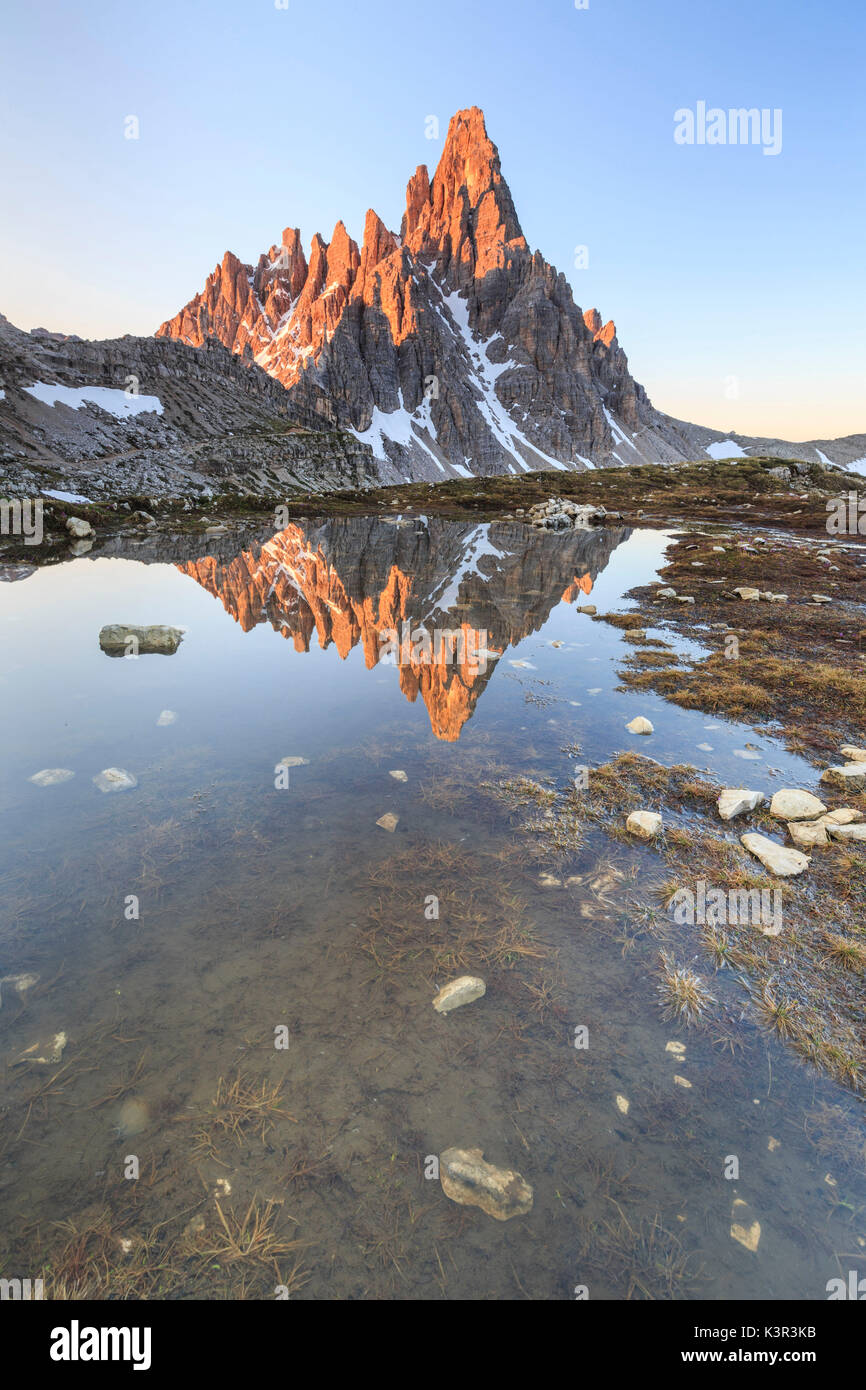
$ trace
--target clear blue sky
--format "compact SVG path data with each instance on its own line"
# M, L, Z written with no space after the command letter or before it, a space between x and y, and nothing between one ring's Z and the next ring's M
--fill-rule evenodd
M0 231L0 309L15 323L99 336L149 332L191 298L227 247L251 262L290 224L328 237L338 217L359 240L368 205L398 229L407 179L419 162L435 168L449 116L462 106L482 106L527 238L572 281L577 302L614 319L633 371L660 408L706 424L797 439L866 431L866 306L864 169L866 8L862 0L808 6L799 0L591 0L583 11L570 0L427 0L289 0L285 10L270 0L152 0L137 5L95 0L76 6L47 1L7 10L0 74L3 216ZM708 106L782 108L783 145L776 158L753 146L680 146L673 140L674 112L704 99ZM589 268L574 269L574 246L589 246ZM123 139L128 114L140 120L140 139ZM424 138L427 116L439 116L440 140Z

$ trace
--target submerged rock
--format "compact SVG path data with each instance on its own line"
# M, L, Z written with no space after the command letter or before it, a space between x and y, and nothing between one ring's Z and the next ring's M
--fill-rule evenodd
M175 711L167 710L163 710L160 714L156 722L157 726L161 727L170 725L176 722L178 717Z
M626 829L632 834L643 840L649 840L659 833L662 827L662 816L658 813L647 811L633 811L626 819Z
M778 790L773 796L769 808L771 816L787 821L793 821L813 819L827 811L826 806L815 796L804 790L787 788Z
M394 813L386 813L376 821L376 825L391 833L395 831L399 819Z
M65 768L51 768L42 770L31 776L28 780L38 786L46 786L59 784L69 780L75 775L73 771Z
M650 721L642 716L638 716L626 724L626 728L632 733L638 735L651 735L654 731L654 727Z
M732 1208L732 1223L730 1229L730 1237L752 1252L757 1251L761 1235L761 1227L759 1222L753 1218L753 1214L747 1203L740 1199L735 1199Z
M184 636L183 630L165 625L133 625L112 624L102 627L99 636L99 645L106 654L113 657L123 657L130 653L139 655L154 654L163 654L170 655L176 652Z
M21 996L36 985L40 977L34 974L21 974L7 976L0 978L0 1007L2 1007L3 999L3 987L7 986Z
M38 1064L56 1064L60 1061L68 1040L66 1032L62 1031L43 1041L38 1041L25 1050L18 1059L19 1062L30 1062Z
M544 871L540 873L538 881L540 887L545 888L559 888L563 886L562 879L548 871Z
M483 1159L483 1152L480 1148L470 1149L449 1148L440 1155L440 1181L445 1195L459 1204L477 1206L495 1219L503 1221L530 1212L533 1202L533 1190L521 1175L514 1170L497 1168Z
M408 781L408 777L405 771L401 770L390 770L389 775L398 782L404 783Z
M474 1001L486 994L486 984L482 978L466 975L452 981L442 987L432 1001L434 1009L440 1013L447 1013L456 1008Z
M128 1138L141 1132L147 1127L150 1117L149 1110L145 1102L137 1098L128 1098L121 1106L116 1127L116 1132L120 1138Z
M133 788L138 785L137 779L126 770L114 767L110 767L104 770L92 779L95 784L103 793L111 793Z
M718 800L718 809L721 820L728 821L737 816L753 810L764 803L766 798L762 792L746 789L724 789L720 794Z
M809 857L797 850L780 844L766 836L756 832L750 832L741 836L741 843L751 853L771 872L779 876L793 876L802 873L810 863Z
M308 765L310 760L299 756L287 756L280 759L279 765L289 768Z

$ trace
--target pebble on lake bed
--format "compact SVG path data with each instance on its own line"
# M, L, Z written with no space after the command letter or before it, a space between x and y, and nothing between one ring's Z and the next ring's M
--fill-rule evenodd
M376 820L376 825L391 833L395 831L399 819L394 813L387 813Z
M156 722L159 727L167 726L175 723L178 717L175 711L168 710L163 710L160 714Z
M69 780L75 775L73 771L65 768L51 768L42 770L32 775L28 780L38 786L45 786L56 785Z
M731 1237L745 1248L751 1252L757 1251L761 1235L761 1226L757 1220L750 1220L752 1213L748 1205L741 1199L735 1199L732 1208L732 1222L730 1230Z
M458 978L443 986L432 1001L434 1009L438 1012L443 1014L476 1000L486 994L486 984L482 978L467 975Z
M136 787L138 783L136 778L126 770L114 767L110 767L104 770L92 779L95 784L103 793L113 793Z
M408 781L408 777L405 771L401 770L390 770L388 775L395 780L404 783Z
M2 1007L3 999L3 987L7 986L22 996L37 984L40 977L34 974L22 974L18 975L11 975L0 978L0 1007Z
M18 1058L18 1062L29 1062L46 1065L59 1063L68 1040L66 1032L61 1031L44 1041L38 1041L25 1050Z
M125 1139L142 1132L146 1128L150 1118L148 1107L142 1100L135 1098L128 1098L122 1105L119 1112L116 1130L118 1137Z
M310 760L297 756L287 756L280 759L279 765L289 768L308 765Z
M484 1160L481 1148L468 1149L450 1148L440 1154L440 1182L445 1195L458 1204L476 1206L495 1219L502 1221L530 1212L533 1202L533 1190L521 1175L514 1170L498 1168Z

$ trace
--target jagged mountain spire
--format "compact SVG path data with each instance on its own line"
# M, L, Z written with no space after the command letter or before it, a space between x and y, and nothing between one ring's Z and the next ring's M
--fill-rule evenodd
M564 277L528 246L481 109L471 106L452 117L433 178L422 164L409 181L399 237L369 210L360 249L339 221L328 244L317 232L306 261L297 229L289 229L253 269L228 252L196 297L156 332L198 347L215 338L280 381L305 409L319 411L367 441L385 466L385 476L440 478L458 473L496 473L543 467L585 467L598 461L629 462L680 457L682 442L632 379L612 321L604 324L596 310L580 312Z

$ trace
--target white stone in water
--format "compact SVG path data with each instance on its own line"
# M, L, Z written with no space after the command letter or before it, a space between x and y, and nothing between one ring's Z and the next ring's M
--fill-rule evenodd
M618 1094L615 1098L616 1107L623 1116L628 1114L630 1106L629 1100L625 1096Z
M828 810L823 802L809 792L799 789L784 788L774 793L769 808L770 814L776 818L787 821L812 820Z
M684 1059L686 1052L686 1048L684 1044L678 1041L673 1040L666 1043L665 1051L675 1056L680 1060Z
M692 1083L681 1075L675 1074L673 1080L679 1086L688 1089L692 1089Z
M558 888L563 886L560 878L548 872L542 872L539 876L539 886L543 888Z
M447 1013L454 1009L474 1001L486 994L486 985L484 980L479 977L467 975L454 980L442 987L432 1001L434 1009L440 1013Z
M38 1041L32 1045L21 1054L18 1060L22 1062L29 1062L48 1065L60 1062L64 1050L68 1040L65 1031L61 1031L45 1041Z
M62 783L70 779L75 775L73 771L65 768L51 768L42 770L31 776L28 780L38 786L48 786Z
M103 793L113 793L136 787L138 783L136 778L126 770L110 766L92 779L95 784Z
M809 866L810 860L808 856L795 849L781 845L768 837L756 832L750 832L741 836L741 843L751 853L771 872L779 876L792 876L800 874Z
M0 978L0 1007L2 1007L3 997L3 987L8 986L21 996L37 984L40 977L34 974L22 974L13 976L7 976Z
M376 821L376 825L391 833L395 831L399 819L394 813L386 813Z
M173 724L178 718L176 712L169 710L163 710L160 714L156 722L158 727L167 726Z
M736 749L732 751L733 755L746 760L760 761L761 755L753 750L745 749Z
M625 726L632 733L638 735L651 735L654 731L654 727L650 721L642 716L637 716Z
M405 771L401 770L390 770L389 775L398 782L402 782L404 783L408 781L408 777Z
M866 749L851 745L844 745L840 750L843 756L851 762L866 762Z
M279 765L289 768L306 765L310 762L305 758L297 756L286 756L281 759Z
M660 832L662 825L662 817L658 813L646 811L636 811L629 814L626 821L626 828L628 832L644 840L650 840Z
M121 1106L116 1127L118 1136L122 1138L128 1138L141 1132L146 1128L149 1121L149 1113L147 1105L141 1100L137 1098L128 1098Z
M852 762L841 766L831 767L822 772L820 780L824 784L840 787L844 789L853 788L860 791L866 784L866 762Z
M440 1154L440 1181L445 1195L459 1204L478 1206L488 1215L502 1221L530 1212L533 1202L533 1190L521 1175L514 1170L497 1168L483 1159L483 1152L480 1148L470 1149L449 1148Z
M741 1199L735 1199L732 1208L732 1222L730 1230L731 1237L751 1252L757 1251L761 1235L761 1226L757 1220L750 1220L752 1213L747 1204Z

